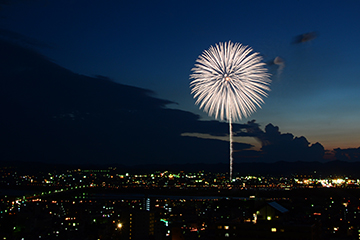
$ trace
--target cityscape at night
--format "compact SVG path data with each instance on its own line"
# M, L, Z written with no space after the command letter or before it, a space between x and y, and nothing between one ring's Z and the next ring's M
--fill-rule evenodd
M25 174L26 170L13 167L2 167L0 183L1 204L0 221L2 239L170 239L346 239L360 239L360 179L347 176L324 176L320 178L314 174L300 174L289 176L240 176L236 173L232 182L228 181L227 174L213 172L157 171L137 174L126 172L114 167L91 169L73 169Z
M279 1L257 0L169 0L165 1L71 0L0 0L0 240L31 240L35 239L98 240L116 239L137 240L251 239L296 240L360 240L360 105L359 44L360 2L356 0L295 0Z

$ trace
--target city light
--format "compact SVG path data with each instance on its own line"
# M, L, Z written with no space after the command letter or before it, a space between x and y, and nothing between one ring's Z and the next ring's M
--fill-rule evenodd
M46 219L37 224L38 229L44 227L41 238L61 238L66 233L82 232L86 229L94 229L94 234L118 234L127 239L136 239L137 226L143 227L144 221L148 226L147 234L152 234L163 230L164 235L182 234L190 239L191 234L202 237L209 233L210 229L215 229L223 237L227 234L231 237L240 238L245 226L250 229L254 226L261 228L267 224L266 232L276 238L278 234L292 232L280 224L284 221L281 211L285 208L289 210L286 214L295 221L299 217L314 226L320 221L328 225L318 231L323 231L324 236L331 238L331 234L342 236L343 233L357 235L358 217L360 213L360 198L353 194L332 194L337 188L344 193L359 190L360 180L346 176L333 176L317 178L313 176L297 175L292 177L258 176L245 176L237 175L233 184L229 184L224 173L208 172L161 171L145 174L124 174L111 170L107 171L67 170L66 174L52 172L34 176L6 175L7 179L0 178L2 184L12 183L16 186L25 185L27 190L33 188L39 190L15 196L4 194L0 199L0 221L10 218L34 218L30 214L36 212L36 218ZM10 228L19 234L19 240L23 236L20 233L27 229L15 224ZM180 232L174 231L169 232L177 221L182 223ZM107 233L102 232L107 224L114 227ZM187 219L199 219L199 224L192 223ZM40 183L45 178L51 179L51 183ZM0 238L10 237L1 231ZM265 205L271 210L267 211L260 209ZM318 189L322 189L320 194L314 194ZM269 227L273 222L277 227ZM171 194L166 196L163 191ZM273 201L279 204L274 206ZM152 194L141 194L147 192Z

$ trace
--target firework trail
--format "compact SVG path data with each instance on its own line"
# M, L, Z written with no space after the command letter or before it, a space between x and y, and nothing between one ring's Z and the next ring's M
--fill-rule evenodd
M232 167L233 159L232 155L233 151L232 145L233 143L232 122L248 117L251 113L255 112L257 107L261 107L263 101L262 97L267 96L267 91L270 90L269 85L271 81L269 78L270 74L267 71L266 64L262 62L262 58L258 53L254 53L250 47L230 42L216 44L203 52L196 61L195 67L191 69L192 73L189 79L193 79L190 84L191 92L196 100L197 105L211 116L221 120L227 119L229 123L230 153L230 182L232 179Z

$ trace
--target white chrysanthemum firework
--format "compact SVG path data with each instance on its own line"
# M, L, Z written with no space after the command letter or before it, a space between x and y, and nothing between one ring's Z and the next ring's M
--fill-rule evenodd
M256 107L260 107L263 102L262 97L267 96L266 91L270 90L269 85L271 81L266 68L259 53L253 52L252 48L236 43L229 42L217 44L204 51L198 58L190 76L193 80L190 84L191 92L196 100L196 104L200 104L200 108L206 112L211 116L215 115L215 118L225 119L240 120L247 117L256 110Z
M197 100L195 104L200 104L200 108L207 112L210 116L214 115L222 120L227 119L229 123L230 153L230 183L232 180L233 158L232 156L233 150L232 144L233 140L232 127L232 121L240 120L244 117L247 117L256 110L256 107L260 107L263 102L263 97L268 95L266 91L270 90L269 85L271 82L270 77L259 53L253 52L252 48L236 43L230 42L216 44L203 52L196 61L195 67L192 70L191 79L195 79L190 84L191 92Z

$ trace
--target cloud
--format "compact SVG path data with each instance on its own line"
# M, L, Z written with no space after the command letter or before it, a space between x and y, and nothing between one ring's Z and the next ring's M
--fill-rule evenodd
M192 113L180 110L167 108L171 101L153 97L153 92L149 90L116 83L103 76L89 77L74 73L50 61L42 55L35 51L12 42L0 40L0 70L1 74L0 105L3 116L0 120L0 141L5 142L0 153L0 158L4 160L35 160L47 162L80 163L123 163L128 164L151 163L198 163L205 162L209 163L228 162L228 142L212 139L202 139L180 136L185 132L203 132L221 136L227 134L228 124L214 121L207 122L199 121L200 117ZM247 148L247 144L235 144L238 149Z
M325 153L324 147L320 143L310 144L305 137L294 137L294 135L290 133L281 133L278 127L270 123L266 126L264 131L260 129L260 126L254 120L249 122L248 123L248 127L246 129L247 133L241 133L240 136L252 136L259 140L262 144L261 151L262 155L257 157L259 160L272 162L275 161L322 161Z
M301 34L294 37L293 42L293 44L297 44L309 42L313 40L317 37L317 33L315 32L309 32L307 33Z
M283 71L285 67L285 63L284 59L279 56L278 56L273 59L267 62L267 65L271 68L269 69L274 69L276 70L276 74L279 78L281 76Z
M360 147L358 148L352 148L342 149L338 148L334 149L336 159L344 161L359 161L360 159Z
M252 137L256 139L261 143L261 147L260 151L250 150L253 146L250 144L234 147L235 151L234 156L234 161L238 162L255 161L265 162L288 161L322 161L325 153L324 147L319 143L310 144L304 136L296 137L290 133L281 133L278 127L271 124L266 125L264 130L261 129L259 124L253 119L245 124L234 124L235 127L234 136L239 137ZM228 127L226 122L226 127Z

